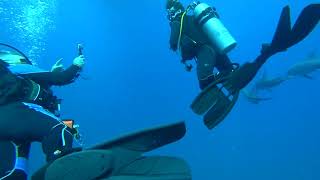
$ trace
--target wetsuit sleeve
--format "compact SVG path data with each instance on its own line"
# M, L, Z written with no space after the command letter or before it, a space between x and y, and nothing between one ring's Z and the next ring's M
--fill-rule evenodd
M174 21L170 23L171 28L170 43L170 48L174 51L176 51L178 47L178 42L180 31L180 22L178 21Z
M69 84L73 82L79 75L81 68L75 65L72 65L67 69L63 71L55 72L36 73L34 73L23 76L29 78L36 82L40 84L46 84L50 86L53 85L60 86Z

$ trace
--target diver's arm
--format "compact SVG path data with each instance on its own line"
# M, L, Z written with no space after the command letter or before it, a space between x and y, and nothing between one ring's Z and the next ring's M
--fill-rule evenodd
M180 31L180 22L178 21L174 21L170 23L171 28L170 43L170 48L174 51L176 51L178 48L178 43Z
M79 73L83 67L85 63L85 59L83 55L80 55L73 60L73 65L71 65L68 69L60 71L54 71L45 73L31 74L29 76L31 79L40 84L45 84L50 86L53 85L60 86L72 83L79 75Z
M71 65L70 67L63 71L48 72L42 73L35 73L24 75L24 77L29 78L36 82L36 83L43 84L60 86L69 84L73 82L79 75L79 71L80 73L81 69L79 66L75 65Z

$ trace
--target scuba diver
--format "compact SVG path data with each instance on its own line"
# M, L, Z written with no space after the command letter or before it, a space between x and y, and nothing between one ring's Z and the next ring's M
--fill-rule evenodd
M170 48L174 51L179 51L182 59L181 61L186 67L186 71L191 71L192 65L186 62L195 59L197 67L197 74L201 91L191 105L192 110L197 114L204 115L203 119L206 126L211 129L220 123L228 114L232 109L238 98L240 90L247 86L255 76L264 63L272 56L280 52L284 51L303 40L305 37L311 33L319 21L320 17L320 4L311 4L305 7L292 27L291 26L291 18L289 5L283 8L277 28L272 41L270 44L263 44L260 53L254 61L241 65L231 62L227 55L237 44L237 43L228 30L223 24L216 9L205 3L198 2L194 2L185 8L179 0L167 0L166 4L167 14L171 29L170 42Z
M4 153L7 160L1 158L0 167L0 179L10 180L8 179L21 180L27 179L28 173L27 164L31 142L42 142L42 148L48 162L52 162L56 159L74 151L78 151L82 149L72 147L74 137L78 137L79 133L73 124L68 121L62 121L59 117L59 113L61 100L52 93L51 86L62 86L72 83L78 76L85 63L84 56L81 54L73 60L73 64L68 68L64 70L59 60L53 67L51 71L45 71L34 65L31 62L22 52L12 46L0 43L0 45L5 47L10 50L0 51L0 149L0 153Z
M49 87L54 86L62 86L73 82L78 76L84 64L84 58L82 54L82 46L78 47L80 55L74 59L73 64L66 71L62 67L59 59L50 72L41 69L33 65L23 53L8 45L0 44L12 50L0 52L0 155L0 180L26 180L28 175L27 162L30 149L30 143L37 141L42 143L42 147L47 159L47 163L30 177L34 180L99 180L112 180L116 179L127 180L171 180L175 179L184 180L192 180L191 172L187 163L182 158L163 156L145 156L146 153L181 139L186 134L186 127L184 122L180 122L144 130L93 146L89 148L72 148L72 141L79 136L77 128L72 120L62 121L59 117L59 108L60 100L54 96Z
M205 14L200 13L210 7L205 4L200 4L198 5L195 3L191 5L185 10L184 6L177 0L168 0L166 6L171 27L170 44L170 48L174 51L180 50L182 60L180 61L186 65L186 70L191 72L192 65L187 63L187 61L192 60L196 58L197 66L197 73L200 89L204 89L215 80L214 69L215 67L221 73L228 74L234 69L236 64L232 63L226 54L236 46L236 42L227 30L221 23L216 23L217 31L211 33L221 33L218 31L223 31L221 38L225 38L223 39L213 40L216 42L211 42L210 36L207 36L201 28L200 24L205 23ZM191 7L194 8L195 15L188 15L187 13ZM212 44L219 44L217 48ZM218 17L216 10L214 15ZM212 29L216 31L216 28ZM200 7L202 5L205 7Z

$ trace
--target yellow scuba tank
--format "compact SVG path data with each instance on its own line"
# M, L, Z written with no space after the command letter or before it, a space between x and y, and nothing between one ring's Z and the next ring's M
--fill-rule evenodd
M223 24L220 20L215 10L208 5L204 3L194 3L193 6L194 12L194 16L197 22L201 27L203 31L207 36L212 44L220 54L225 54L232 50L237 44L236 40L234 39L228 30Z

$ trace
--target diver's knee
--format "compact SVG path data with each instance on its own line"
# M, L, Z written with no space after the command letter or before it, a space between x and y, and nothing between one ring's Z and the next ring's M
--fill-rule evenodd
M52 128L50 132L47 136L43 138L42 143L42 147L43 151L46 155L47 158L46 158L48 162L50 162L58 158L63 153L72 149L73 137L72 132L68 131L68 127L63 124L58 124Z

